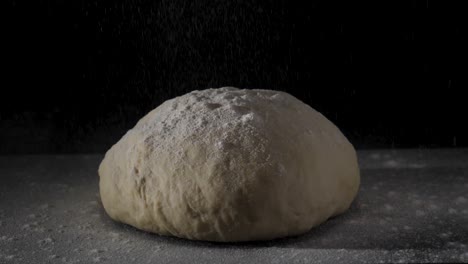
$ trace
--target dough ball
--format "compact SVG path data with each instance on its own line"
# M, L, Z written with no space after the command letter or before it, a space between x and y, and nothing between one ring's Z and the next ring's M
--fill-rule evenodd
M356 154L354 148L336 126L318 112L294 97L284 92L267 90L244 90L226 87L192 92L167 101L146 115L107 152L99 168L101 199L107 214L113 219L146 231L190 239L214 241L235 241L264 240L304 233L335 215L342 213L349 207L358 190L360 179Z

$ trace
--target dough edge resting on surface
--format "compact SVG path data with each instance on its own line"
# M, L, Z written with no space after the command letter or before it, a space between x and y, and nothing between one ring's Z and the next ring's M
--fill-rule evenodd
M109 149L99 167L101 201L105 210L112 219L146 231L190 239L225 242L263 240L302 234L330 218L347 210L357 193L360 181L358 162L354 148L336 126L318 112L286 92L267 90L252 90L224 87L217 89L197 90L167 101L147 114L114 145Z

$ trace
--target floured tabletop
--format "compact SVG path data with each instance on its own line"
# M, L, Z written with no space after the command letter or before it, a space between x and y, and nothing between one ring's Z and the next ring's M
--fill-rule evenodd
M468 262L468 149L410 149L406 150L372 150L358 151L361 170L361 186L358 196L347 213L329 220L305 235L262 242L236 243L212 243L165 237L143 232L129 226L112 221L104 212L99 197L97 168L103 155L46 155L0 156L0 263L240 263L276 263L423 262Z

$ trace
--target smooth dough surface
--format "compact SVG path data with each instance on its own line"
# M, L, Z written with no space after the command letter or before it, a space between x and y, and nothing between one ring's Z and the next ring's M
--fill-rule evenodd
M167 101L146 115L114 145L108 151L99 167L101 199L107 214L113 219L146 231L190 239L216 241L235 241L264 240L304 233L331 217L347 210L357 193L360 180L358 163L354 148L336 126L318 112L294 97L284 92L267 90L242 90L230 87L191 92Z

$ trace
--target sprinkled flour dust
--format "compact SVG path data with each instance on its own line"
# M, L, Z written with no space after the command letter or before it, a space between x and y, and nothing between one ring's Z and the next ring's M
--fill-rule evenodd
M254 126L262 126L265 120L269 118L264 112L260 106L265 103L275 105L286 105L287 101L285 95L279 92L263 90L240 90L230 87L221 89L212 89L201 91L194 91L184 96L167 101L158 108L158 115L148 115L139 122L135 128L148 136L143 136L145 142L150 142L150 135L156 132L162 139L171 138L185 138L193 140L203 141L207 139L202 137L193 138L193 135L200 134L200 131L215 130L221 127L239 128L234 130L237 136L226 134L221 135L222 141L215 143L220 149L224 146L233 146L242 142L247 143L242 137L260 131ZM161 149L161 152L172 147L163 145L166 142L173 142L171 141L160 140L156 142L152 141L154 148ZM262 142L258 142L258 151L262 151L263 147ZM183 159L184 155L177 154L174 158ZM335 136L337 141L342 140L340 136ZM159 120L161 116L166 116L164 120ZM295 111L301 112L300 108ZM154 120L146 120L149 118Z

